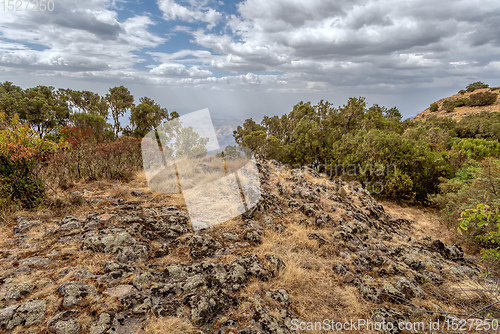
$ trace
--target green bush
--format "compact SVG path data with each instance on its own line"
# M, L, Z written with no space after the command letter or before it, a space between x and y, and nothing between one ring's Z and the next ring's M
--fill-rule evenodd
M484 106L493 104L497 101L498 94L489 92L481 92L470 95L469 100L469 105L472 106Z
M434 195L430 195L429 198L440 210L443 221L450 226L456 227L457 220L460 216L460 212L470 208L475 207L477 203L484 203L493 207L500 207L500 197L498 193L500 189L500 160L492 158L487 158L481 162L471 160L467 160L461 169L457 171L454 178L448 179L443 179L439 187L439 193ZM464 240L475 244L475 237L479 231L473 230L464 235Z
M26 123L21 123L18 115L14 114L11 118L4 113L0 112L0 208L5 209L11 205L20 205L25 208L33 208L38 206L45 196L45 191L43 182L37 175L36 170L39 161L43 160L50 153L59 147L64 146L64 143L58 143L42 138L39 133Z
M480 229L483 233L476 236L476 239L485 244L485 248L481 249L481 254L485 260L500 260L500 208L493 209L489 206L481 203L474 208L467 209L461 213L459 228L467 232L471 226Z
M431 112L435 112L438 111L439 107L440 106L436 103L432 103L430 106L430 110Z
M454 101L452 101L446 100L448 101L444 101L443 105L443 109L447 112L453 112L455 108L455 104Z
M466 93L466 90L463 89L459 91L459 94L462 95Z
M489 86L489 85L484 83L480 81L469 84L466 88L467 93L468 92L472 92L478 89L488 88Z

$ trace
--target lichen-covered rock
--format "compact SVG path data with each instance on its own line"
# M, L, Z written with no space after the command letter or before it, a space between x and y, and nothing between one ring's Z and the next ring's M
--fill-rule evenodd
M144 290L148 288L154 281L154 277L151 273L147 272L146 272L142 274L134 277L132 282L133 282L134 287L138 289L139 290Z
M73 281L69 281L71 282L66 282L62 284L59 288L59 293L63 295L64 299L63 300L63 307L72 307L78 305L83 299L89 295L97 295L96 291L94 287L88 283Z
M10 285L6 286L6 292L5 297L8 299L12 299L19 300L27 296L34 289L35 285L33 284L22 284L18 285Z
M292 301L289 295L286 290L282 289L278 289L280 290L271 291L267 291L266 294L267 297L275 300L281 304L286 308L289 307L292 302Z
M75 317L71 317L74 315L74 311L66 311L58 314L49 320L47 324L49 331L50 331L56 334L79 334L81 329L80 325L78 321Z
M212 257L216 251L222 247L220 243L211 236L207 234L202 235L192 235L187 238L187 244L191 247L190 254L193 259L200 259L208 257Z
M425 298L425 294L421 288L417 285L412 282L405 277L400 277L395 280L395 285L398 291L399 291L403 294L406 299L417 298Z
M33 227L41 224L43 222L39 221L29 221L25 219L22 218L18 220L18 224L15 226L13 228L14 233L17 233L22 234L26 232L32 228Z
M46 304L45 300L34 300L25 302L15 309L11 319L7 322L6 329L8 330L12 329L17 326L20 325L30 326L31 325L42 321L45 315L46 308Z

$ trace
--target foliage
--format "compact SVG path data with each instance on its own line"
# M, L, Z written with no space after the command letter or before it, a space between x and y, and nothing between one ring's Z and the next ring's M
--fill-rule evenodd
M117 137L121 130L119 118L125 114L125 112L133 106L134 99L130 92L126 87L122 86L118 86L109 89L109 93L106 94L106 100L111 110L111 115L114 122L113 127L114 132Z
M491 140L476 138L453 138L451 141L451 145L453 149L460 150L462 154L468 158L477 158L496 157L500 157L500 143L496 140Z
M61 89L60 91L66 98L70 107L74 112L79 113L83 113L93 115L98 115L106 120L108 117L108 105L106 99L102 97L98 94L93 92L87 91L77 91L69 89Z
M66 146L63 142L57 143L40 137L39 133L29 124L21 122L17 114L9 118L4 112L0 112L0 206L5 206L11 204L20 204L25 207L30 208L36 207L45 196L45 192L43 182L36 174L35 170L38 162L46 158L51 153L57 149Z
M454 102L449 100L445 100L447 101L444 101L442 107L445 111L449 113L454 111L454 110L456 106Z
M496 140L500 141L500 112L493 112L491 113L486 112L476 115L470 115L466 117L456 124L456 132L458 137L463 138L482 138L487 139Z
M447 179L443 179L439 187L439 193L430 196L430 200L440 208L442 216L447 224L453 225L459 217L457 212L463 211L474 206L478 203L484 203L490 206L496 207L500 207L500 198L499 194L500 184L500 160L489 157L480 162L474 160L468 159L456 173L454 178ZM472 242L473 235L465 235L465 239ZM472 229L471 233L477 232Z
M467 92L472 92L478 89L488 88L489 86L489 85L484 83L480 81L479 81L472 83L467 86L466 89Z
M493 104L497 101L498 94L490 92L478 92L480 93L476 93L469 96L469 100L468 105L471 106L484 106Z
M480 229L486 230L483 235L478 235L476 238L489 246L489 247L481 250L481 253L484 259L495 260L500 260L500 208L492 209L490 206L480 203L475 208L467 209L461 213L459 228L465 231L467 231L472 224L476 225Z
M434 102L434 104L433 102L430 106L430 112L434 112L438 111L439 107L439 105L438 104Z
M85 141L73 146L71 150L60 151L49 160L47 165L43 170L43 176L45 180L53 185L64 189L76 182L85 181L85 182L104 179L124 179L131 176L133 172L142 167L142 163L140 145L140 140L135 138L127 137L122 137L119 140L107 143L103 143L95 145Z
M157 127L165 120L171 120L180 116L175 112L169 113L166 108L163 108L153 100L147 97L141 97L139 100L140 104L131 107L130 123L134 126L134 131L129 131L130 135L137 137L143 137L150 131Z

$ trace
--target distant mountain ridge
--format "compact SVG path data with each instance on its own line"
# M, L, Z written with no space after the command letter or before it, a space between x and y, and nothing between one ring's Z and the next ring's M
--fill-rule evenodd
M439 108L437 111L431 111L431 107L433 103L426 109L415 116L413 120L425 120L431 116L444 117L449 117L458 121L470 115L480 114L482 112L500 112L500 100L498 97L493 104L481 106L456 106L453 111L449 112L445 108L446 101L456 102L462 99L468 99L472 95L479 93L487 93L500 94L500 86L498 87L493 87L476 89L470 92L464 90L456 94L449 97L443 98L435 102Z

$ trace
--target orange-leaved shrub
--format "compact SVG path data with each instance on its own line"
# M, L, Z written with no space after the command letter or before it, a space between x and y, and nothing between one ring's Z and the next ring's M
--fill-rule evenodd
M62 140L57 142L41 137L31 124L20 122L19 116L15 114L11 117L7 117L6 113L0 112L0 208L4 209L8 206L13 205L20 205L26 208L33 208L39 205L45 195L45 188L42 180L37 174L37 167L39 162L45 160L58 149L66 147L67 144Z
M106 142L101 142L94 140L93 134L85 129L74 127L67 127L62 131L63 135L71 145L68 150L58 152L49 160L47 165L44 169L44 180L59 188L66 189L74 183L82 181L85 182L106 179L125 179L130 176L138 169L142 167L142 157L140 145L140 139L129 137L122 137L116 141Z

